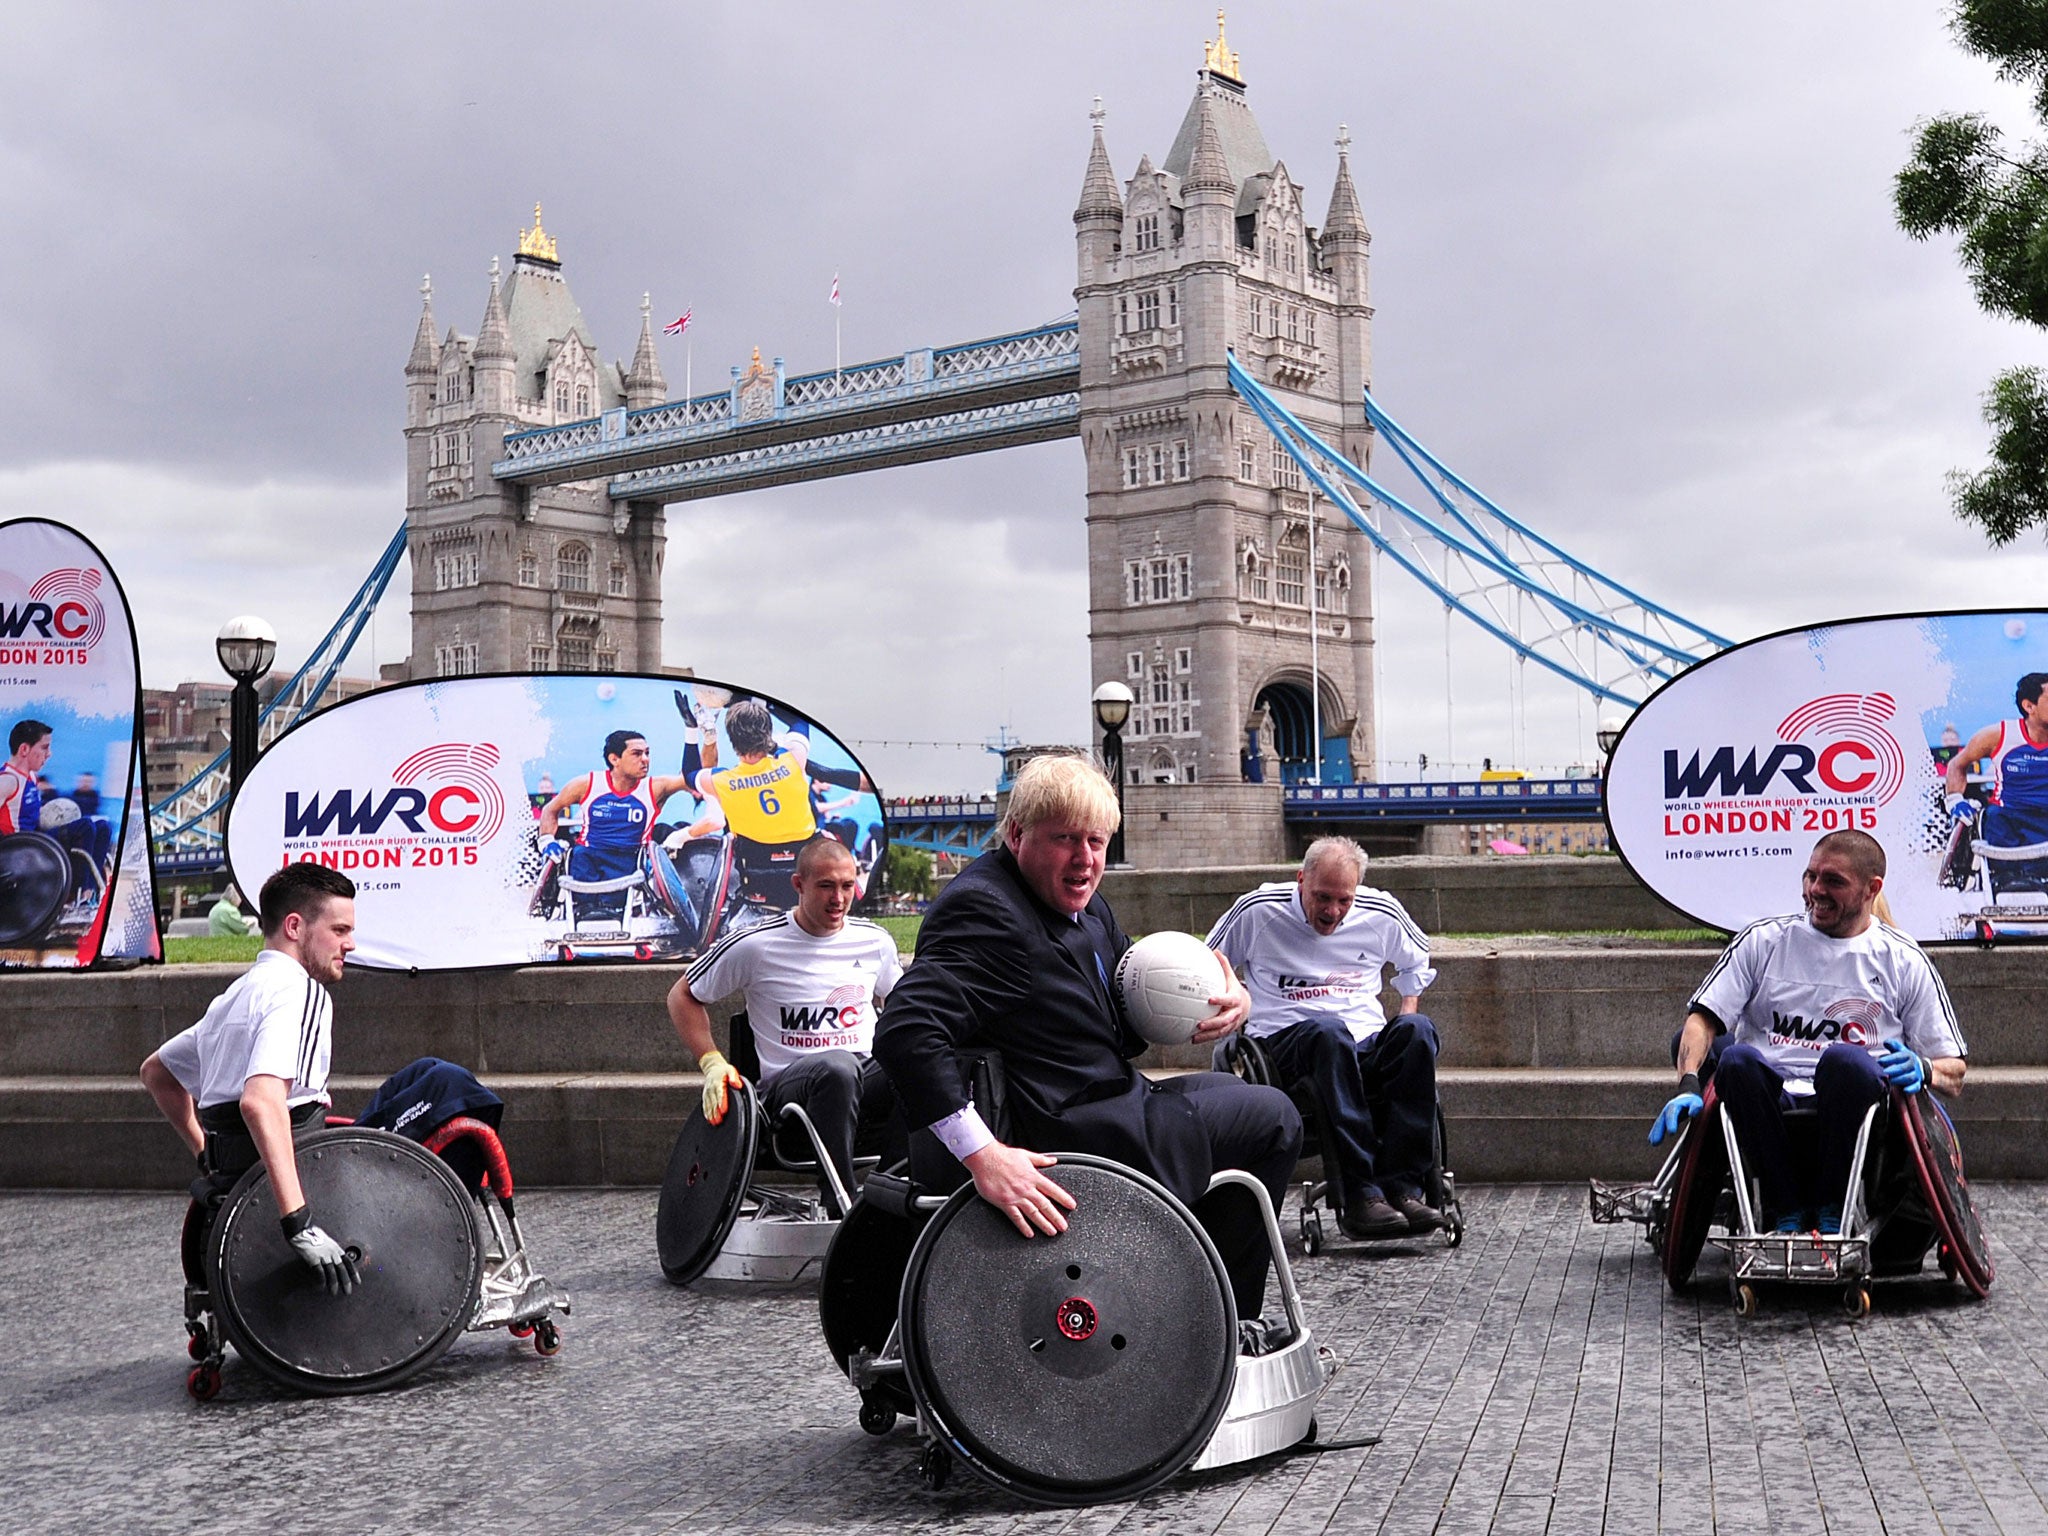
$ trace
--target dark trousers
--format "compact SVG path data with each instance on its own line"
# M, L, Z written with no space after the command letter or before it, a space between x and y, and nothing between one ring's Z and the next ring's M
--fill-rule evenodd
M1302 1127L1298 1110L1284 1093L1214 1073L1198 1073L1165 1080L1155 1090L1182 1094L1207 1136L1215 1170L1238 1169L1249 1173L1264 1186L1276 1213L1281 1209L1301 1145ZM1228 1274L1239 1318L1263 1317L1265 1285L1272 1256L1262 1216L1250 1192L1238 1187L1225 1187L1203 1195L1191 1208L1215 1245Z
M811 1053L777 1073L760 1091L762 1107L771 1125L786 1105L798 1104L811 1120L849 1195L857 1193L852 1163L856 1153L879 1154L887 1167L907 1155L907 1138L893 1089L876 1061L840 1048ZM777 1146L808 1157L809 1149L799 1130L779 1135ZM824 1190L829 1208L832 1202L829 1190Z
M1799 1216L1827 1207L1839 1209L1846 1192L1857 1136L1866 1111L1884 1099L1889 1088L1877 1060L1863 1047L1838 1042L1825 1048L1815 1068L1813 1102L1819 1117L1819 1161L1793 1159L1783 1112L1801 1101L1787 1093L1769 1058L1746 1042L1729 1045L1722 1054L1715 1078L1721 1103L1732 1116L1748 1171L1761 1184L1762 1220L1769 1225L1786 1216Z
M1259 1039L1284 1086L1307 1083L1319 1109L1322 1154L1334 1163L1339 1209L1353 1208L1375 1198L1420 1198L1428 1185L1434 1154L1436 1030L1427 1015L1406 1013L1387 1023L1371 1040L1360 1045L1340 1017L1324 1014Z

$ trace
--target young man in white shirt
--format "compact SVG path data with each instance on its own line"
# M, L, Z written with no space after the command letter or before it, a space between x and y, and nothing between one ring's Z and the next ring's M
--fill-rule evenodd
M705 1120L717 1126L726 1114L728 1090L742 1079L714 1044L706 1004L742 992L761 1066L760 1105L771 1124L786 1104L799 1104L814 1124L847 1192L854 1192L853 1164L857 1143L902 1156L903 1138L894 1093L871 1055L878 1007L902 974L893 938L876 924L847 915L859 894L858 866L845 844L822 834L801 847L792 877L797 906L779 919L738 931L697 959L669 993L668 1010L679 1039L704 1073Z
M1353 1238L1378 1239L1436 1230L1445 1222L1421 1197L1432 1169L1437 1037L1433 1022L1419 1011L1420 994L1435 980L1427 939L1394 897L1362 884L1366 853L1350 838L1325 837L1309 846L1295 881L1270 883L1238 900L1210 933L1208 942L1237 968L1252 996L1246 1033L1261 1043L1285 1087L1307 1080L1318 1104L1325 1157L1334 1164L1340 1228ZM1386 967L1394 968L1401 1012L1389 1023L1379 999Z
M253 965L210 1006L202 1020L171 1039L142 1063L141 1080L166 1118L196 1157L215 1195L223 1195L259 1158L267 1169L286 1238L299 1258L318 1273L330 1294L352 1291L359 1275L342 1245L315 1225L298 1180L293 1133L324 1126L331 1051L332 1001L327 988L339 981L355 940L354 884L337 870L296 862L269 876L259 895L260 924L266 943Z
M1895 1085L1910 1094L1928 1086L1949 1098L1961 1094L1967 1050L1939 975L1916 943L1877 919L1873 909L1884 882L1886 862L1883 846L1862 831L1828 833L1814 847L1803 876L1804 911L1754 922L1735 937L1693 996L1678 1045L1679 1088L1653 1125L1649 1139L1657 1143L1702 1108L1699 1071L1717 1034L1731 1035L1714 1071L1717 1094L1735 1123L1744 1158L1760 1185L1766 1229L1837 1233L1856 1139L1864 1114ZM1799 1102L1815 1104L1820 1118L1821 1158L1818 1169L1792 1162L1782 1114Z

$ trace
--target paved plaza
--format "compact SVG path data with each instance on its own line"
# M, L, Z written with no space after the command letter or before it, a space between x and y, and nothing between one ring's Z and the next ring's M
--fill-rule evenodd
M654 1262L654 1191L536 1191L519 1201L531 1253L575 1298L561 1355L546 1361L500 1333L464 1337L428 1374L380 1397L304 1401L282 1395L230 1356L222 1396L206 1406L188 1400L174 1247L183 1202L163 1195L0 1195L0 1291L11 1298L11 1349L0 1373L0 1525L11 1531L964 1532L1756 1532L2040 1532L2048 1529L2048 1187L2005 1184L1980 1189L2000 1274L1986 1303L1937 1278L1880 1287L1874 1316L1849 1323L1834 1292L1770 1293L1755 1320L1733 1317L1714 1255L1694 1297L1670 1297L1636 1228L1591 1226L1582 1187L1501 1185L1467 1190L1468 1240L1363 1250L1343 1242L1296 1264L1313 1324L1342 1362L1321 1414L1324 1438L1381 1435L1381 1444L1184 1477L1136 1504L1064 1512L1024 1507L962 1473L935 1495L914 1479L915 1436L867 1437L817 1330L815 1291L711 1294L668 1287Z

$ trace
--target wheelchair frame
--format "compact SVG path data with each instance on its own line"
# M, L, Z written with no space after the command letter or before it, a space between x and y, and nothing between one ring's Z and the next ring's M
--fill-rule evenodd
M1445 1218L1444 1236L1447 1246L1455 1248L1462 1244L1465 1227L1454 1173L1449 1169L1445 1121L1440 1100L1433 1102L1432 1165L1423 1201ZM1257 1040L1239 1030L1218 1045L1226 1070L1257 1085L1279 1087L1269 1057ZM1302 1181L1298 1229L1306 1253L1312 1257L1319 1255L1325 1243L1323 1207L1334 1209L1326 1166L1325 1178ZM1320 1107L1305 1083L1287 1091L1302 1114L1305 1128L1301 1159L1324 1158L1319 1127ZM1427 1234L1395 1233L1358 1242L1404 1242Z

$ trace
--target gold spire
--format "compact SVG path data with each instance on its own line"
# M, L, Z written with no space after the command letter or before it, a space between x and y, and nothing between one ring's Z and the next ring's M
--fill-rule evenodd
M1243 84L1239 54L1228 47L1225 36L1225 12L1219 8L1217 15L1218 33L1214 43L1205 43L1205 70Z
M538 200L535 205L533 226L531 230L522 230L518 236L517 255L559 264L559 260L556 240L546 234L542 226L542 206Z

